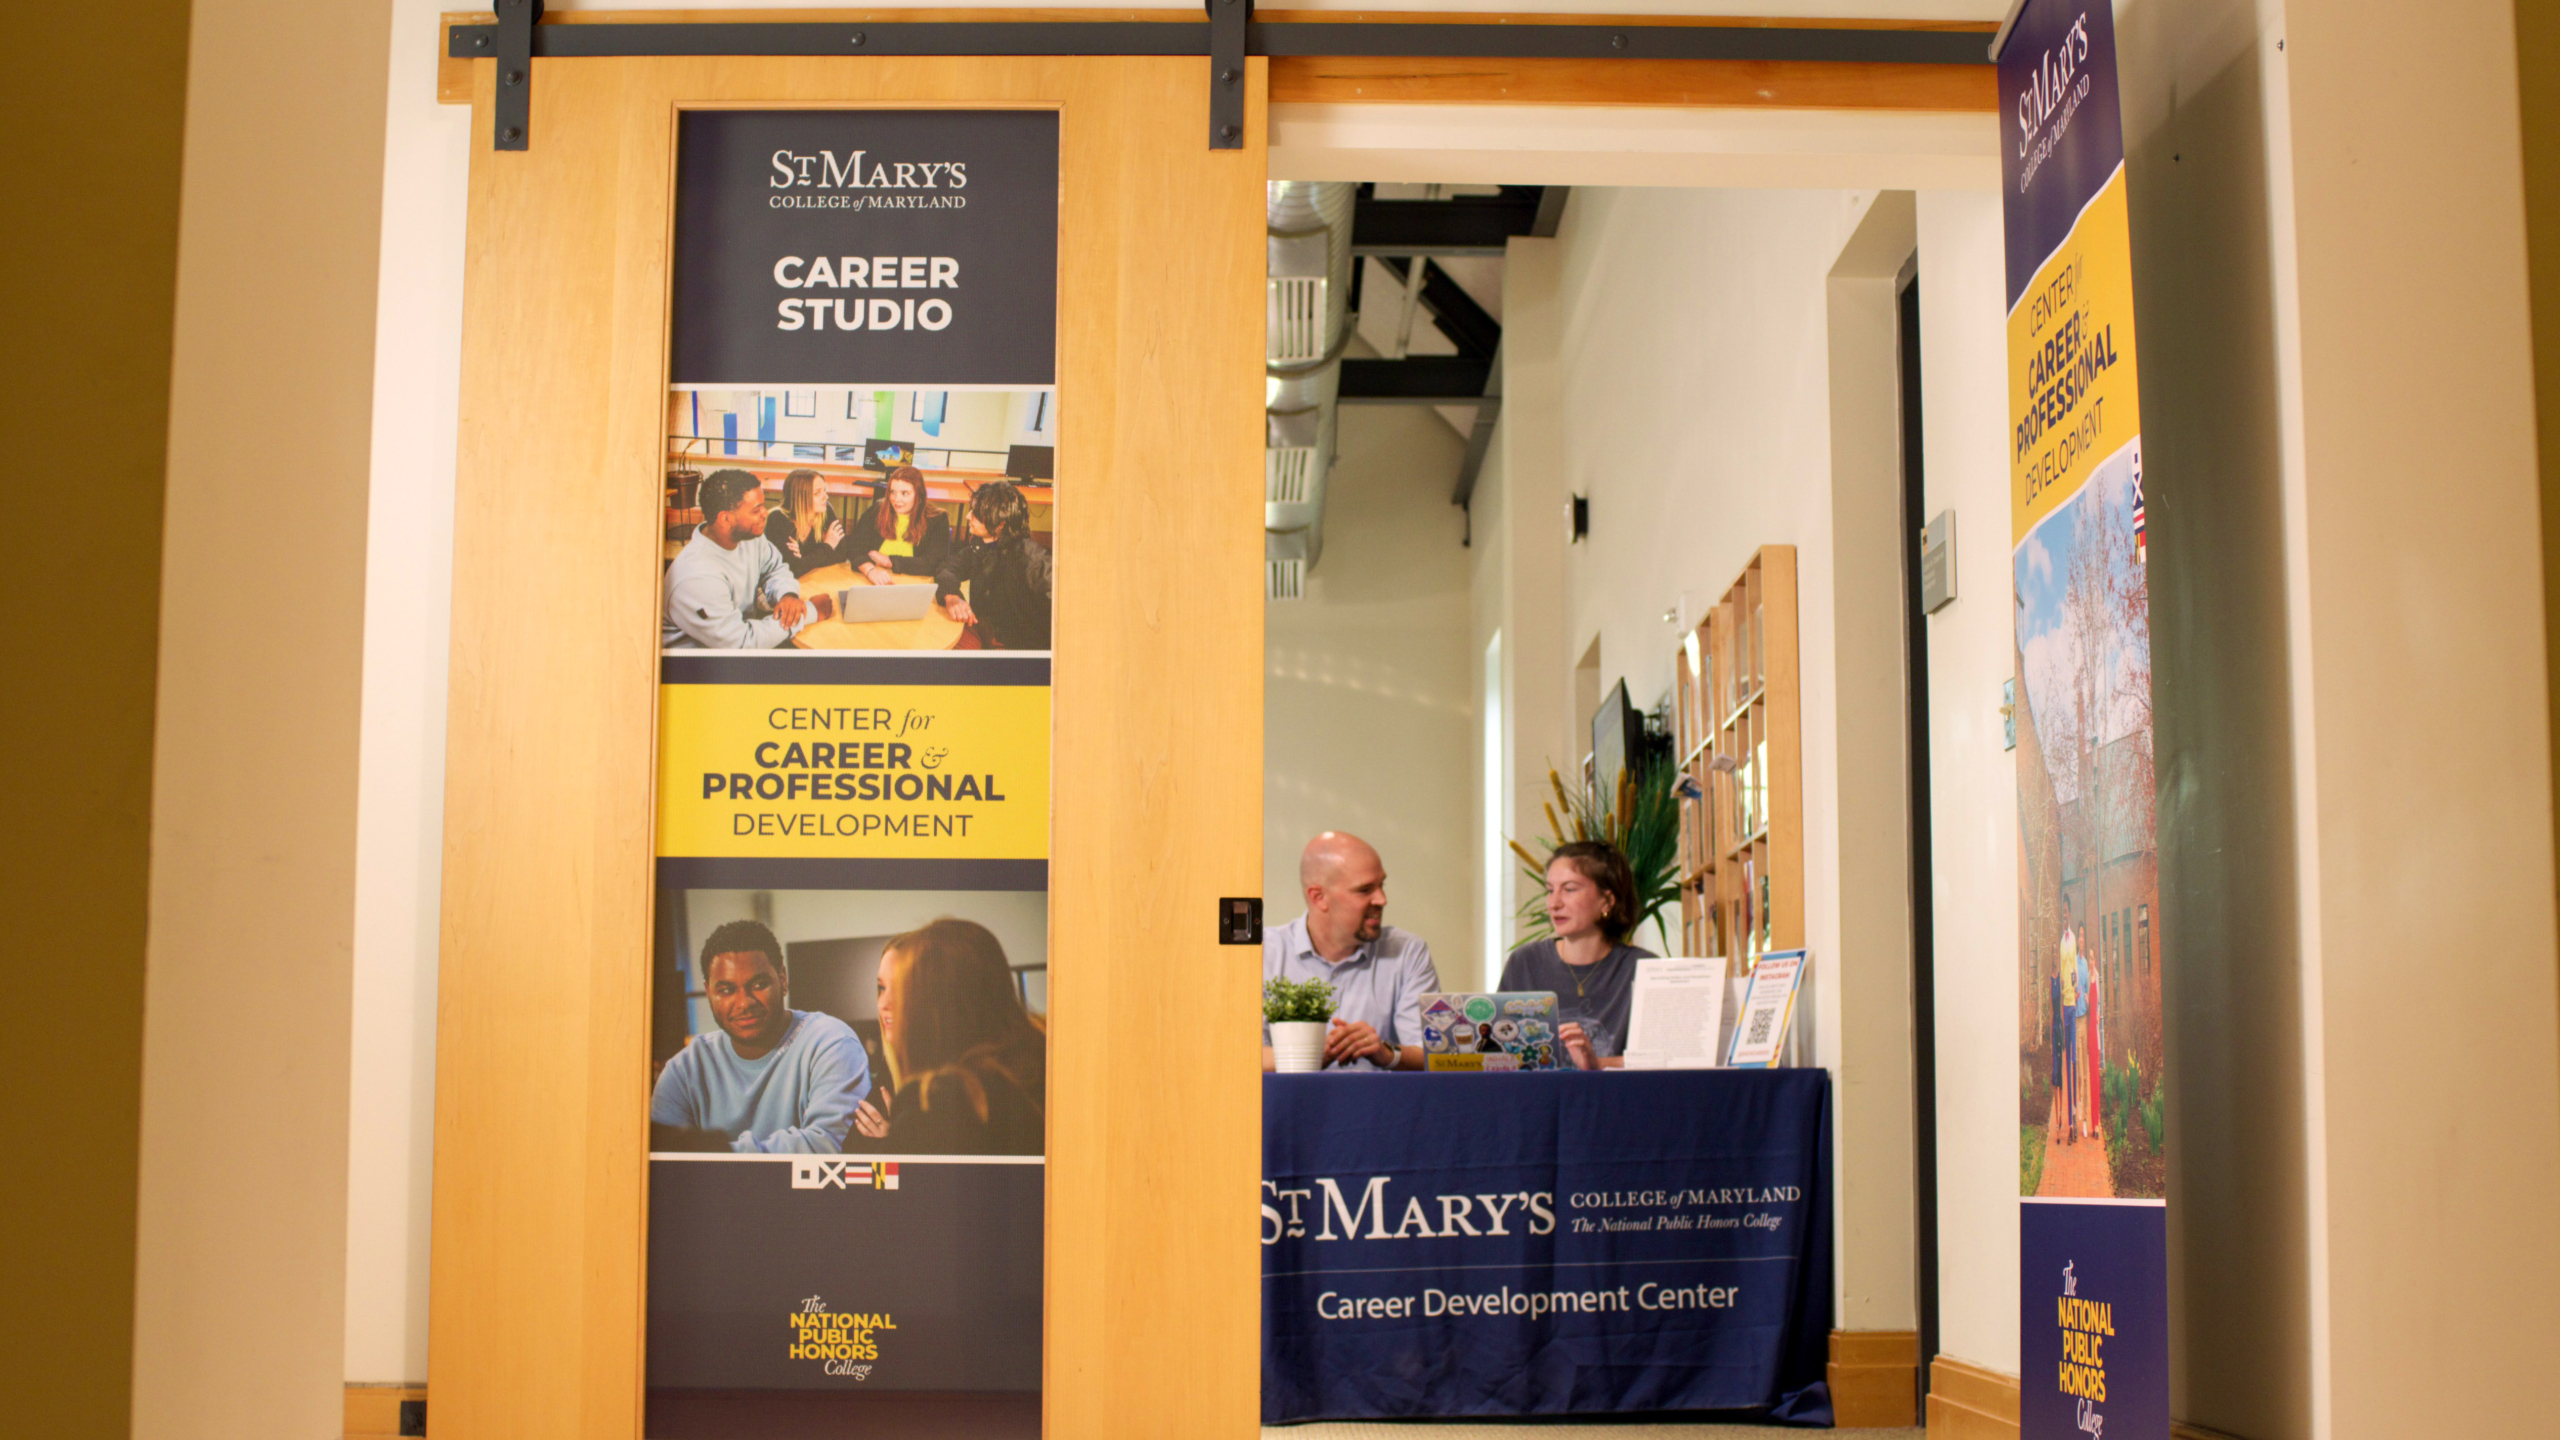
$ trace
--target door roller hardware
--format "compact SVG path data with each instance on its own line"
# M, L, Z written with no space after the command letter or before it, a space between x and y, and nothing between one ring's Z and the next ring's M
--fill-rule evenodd
M534 32L543 10L543 0L497 0L497 25L485 28L495 31L473 52L494 54L498 69L493 110L493 148L500 151L521 151L529 149Z
M1247 37L1251 22L1253 0L1204 0L1209 16L1210 64L1210 149L1215 150L1242 149L1244 133Z

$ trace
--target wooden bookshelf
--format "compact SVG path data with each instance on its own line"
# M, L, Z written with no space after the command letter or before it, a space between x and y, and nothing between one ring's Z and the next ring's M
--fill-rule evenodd
M1801 711L1796 565L1794 546L1762 546L1719 601L1684 638L1675 662L1675 759L1688 783L1681 800L1681 942L1683 955L1727 957L1746 970L1764 953L1803 945Z

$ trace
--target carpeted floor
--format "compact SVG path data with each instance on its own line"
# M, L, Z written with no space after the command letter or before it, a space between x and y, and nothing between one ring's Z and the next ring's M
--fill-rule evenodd
M1262 1429L1263 1440L1774 1440L1789 1433L1815 1434L1781 1427L1708 1425L1527 1423L1515 1424L1325 1422ZM1861 1429L1857 1440L1923 1440L1923 1429Z
M1311 1425L1264 1425L1261 1440L1777 1440L1778 1435L1816 1435L1812 1430L1792 1430L1774 1425L1424 1425L1420 1421L1386 1426L1372 1420L1339 1420ZM1923 1440L1924 1430L1859 1430L1859 1440Z

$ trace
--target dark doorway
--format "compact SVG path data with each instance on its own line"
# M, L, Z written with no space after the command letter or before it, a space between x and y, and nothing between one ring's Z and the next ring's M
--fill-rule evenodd
M1898 279L1897 300L1902 499L1901 507L1905 592L1910 907L1915 1080L1914 1101L1917 1288L1920 1394L1927 1396L1931 1363L1939 1351L1938 1179L1935 1080L1934 928L1930 781L1928 627L1922 599L1922 532L1928 518L1924 480L1920 299L1915 258Z

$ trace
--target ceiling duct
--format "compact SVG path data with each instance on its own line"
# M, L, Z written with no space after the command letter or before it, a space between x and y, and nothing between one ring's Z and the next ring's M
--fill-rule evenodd
M1266 599L1300 599L1305 574L1320 559L1325 492L1334 454L1342 355L1350 332L1348 305L1352 260L1352 220L1357 187L1350 183L1274 182L1267 185L1266 398Z

